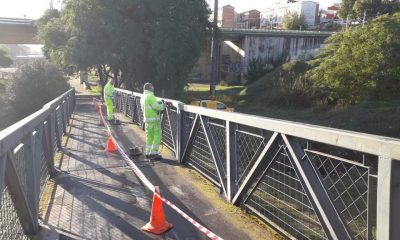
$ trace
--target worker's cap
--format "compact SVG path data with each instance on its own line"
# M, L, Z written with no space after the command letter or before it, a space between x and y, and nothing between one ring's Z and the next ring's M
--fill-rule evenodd
M152 84L148 82L144 84L144 90L153 90L154 88Z

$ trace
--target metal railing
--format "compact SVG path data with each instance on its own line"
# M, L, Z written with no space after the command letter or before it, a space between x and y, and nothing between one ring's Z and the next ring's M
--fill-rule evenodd
M397 204L400 198L400 140L396 139L285 121L237 113L233 113L186 105L178 101L169 100L173 105L162 114L162 142L174 152L177 160L192 167L220 188L225 198L232 203L250 211L290 238L299 239L399 239L400 209ZM141 94L116 88L116 108L130 117L132 121L143 128L143 119L140 102Z
M62 135L66 133L66 126L69 122L73 110L75 105L75 92L73 88L47 104L43 108L0 132L0 186L1 194L0 217L0 239L29 239L28 236L37 232L39 225L39 201L47 181L54 173L54 157L56 153L61 147L61 141Z

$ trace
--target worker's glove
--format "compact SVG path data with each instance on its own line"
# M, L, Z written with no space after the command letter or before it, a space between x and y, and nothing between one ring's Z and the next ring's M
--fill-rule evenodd
M162 100L162 102L165 108L170 107L173 105L171 104L173 103Z

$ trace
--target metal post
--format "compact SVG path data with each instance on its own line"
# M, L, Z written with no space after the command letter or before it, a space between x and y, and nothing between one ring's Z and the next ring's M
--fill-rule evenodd
M178 160L181 164L182 160L182 155L183 143L182 143L184 131L183 126L184 128L184 124L182 124L183 120L183 110L182 112L183 106L184 104L179 103L177 107L177 121L176 144L176 160Z
M399 205L400 197L400 162L385 156L380 156L379 159L378 176L377 199L377 236L376 234L378 240L391 240L400 239L400 229L398 225L400 221L400 209Z
M212 43L211 62L211 77L210 90L210 94L212 97L215 93L215 88L217 76L216 71L217 73L217 48L218 44L217 41L216 30L218 27L218 0L214 0L214 19L213 24L212 39Z
M237 182L237 156L236 133L237 128L238 130L238 125L234 123L227 121L226 122L226 155L227 177L227 193L228 199L231 203L238 189Z
M41 157L37 156L39 152L37 151L36 146L36 142L39 137L39 133L36 131L29 134L24 142L24 160L26 161L26 165L27 187L28 191L27 194L33 217L38 220L38 214L39 200L40 190L39 171L41 165L40 160Z

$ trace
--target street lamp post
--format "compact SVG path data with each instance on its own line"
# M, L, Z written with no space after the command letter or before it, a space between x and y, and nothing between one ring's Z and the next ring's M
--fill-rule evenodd
M211 75L210 90L210 94L212 97L215 93L215 89L217 77L217 54L218 46L216 30L218 26L218 0L214 0L214 16L212 34L212 41L211 60Z

